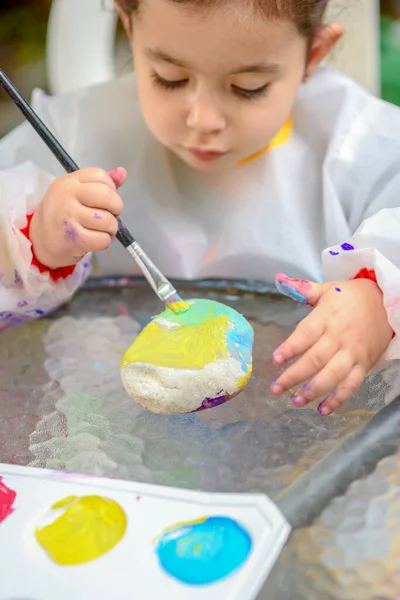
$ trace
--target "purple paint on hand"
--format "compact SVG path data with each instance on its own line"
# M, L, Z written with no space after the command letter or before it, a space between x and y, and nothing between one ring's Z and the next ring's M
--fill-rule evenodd
M95 212L94 214L94 218L98 220L102 220L102 217L99 213Z
M339 252L336 252L332 250L330 250L329 253L330 254L333 256L338 256L339 254Z
M341 288L337 287L334 289L338 292L341 292L342 291Z
M76 229L69 223L65 220L63 222L65 229L65 239L69 240L74 242L76 239L78 235Z
M345 251L351 251L355 250L354 246L350 245L352 244L345 243L341 245L341 248Z
M328 416L330 411L329 410L326 405L327 399L326 399L322 402L321 402L317 408L318 411L321 416L324 417Z

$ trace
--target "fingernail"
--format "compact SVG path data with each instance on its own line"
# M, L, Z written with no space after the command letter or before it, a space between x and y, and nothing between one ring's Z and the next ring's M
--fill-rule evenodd
M280 293L299 303L305 304L309 303L306 297L298 292L294 287L286 283L275 280L276 287Z
M108 173L111 178L118 189L118 187L120 187L126 178L127 174L127 171L122 167L117 167Z
M318 407L318 411L321 416L328 416L330 413L331 412L329 408L325 405L326 401L324 399L323 403L322 401Z
M271 392L276 395L280 395L284 392L284 388L282 385L276 384L272 384L270 388Z
M293 395L292 400L293 405L299 408L304 407L306 404L306 400L301 396L294 396Z
M274 354L273 357L273 362L277 365L282 365L286 362L286 358L283 355L279 354Z

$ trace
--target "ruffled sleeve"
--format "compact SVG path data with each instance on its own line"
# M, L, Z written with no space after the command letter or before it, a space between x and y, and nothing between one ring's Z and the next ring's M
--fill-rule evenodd
M55 177L61 175L63 171L37 134L25 123L0 141L0 331L36 318L49 312L68 300L84 281L90 269L91 256L87 255L75 267L56 273L42 267L35 259L27 232L29 216L33 214ZM51 120L49 112L46 121L57 136L65 139L68 123L63 123L64 131L57 131L56 119ZM36 106L41 103L39 99L40 93L36 92Z

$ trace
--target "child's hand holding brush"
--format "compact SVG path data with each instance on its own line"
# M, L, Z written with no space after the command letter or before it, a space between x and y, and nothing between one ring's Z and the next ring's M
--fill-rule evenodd
M32 217L29 230L29 236L36 259L47 268L52 269L74 265L88 252L94 252L107 249L118 230L117 216L121 214L123 207L123 201L116 191L126 180L126 171L122 168L115 169L109 173L99 168L86 168L58 178L51 185Z

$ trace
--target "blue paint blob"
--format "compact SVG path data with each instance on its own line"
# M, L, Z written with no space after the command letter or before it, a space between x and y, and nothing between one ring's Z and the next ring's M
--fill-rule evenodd
M338 292L341 292L342 291L341 288L337 287L334 289Z
M191 522L180 524L164 533L159 539L155 550L162 568L172 577L185 584L197 586L212 584L230 575L244 564L251 551L252 543L250 535L235 521L227 517L211 517Z
M350 245L352 244L345 243L341 245L341 248L345 251L351 251L355 250L354 246Z
M275 284L279 292L295 301L303 304L307 304L308 302L307 298L301 294L296 291L293 287L285 283L282 283L276 280L275 279Z
M332 250L330 250L329 253L330 254L333 256L338 256L339 254L340 253Z

